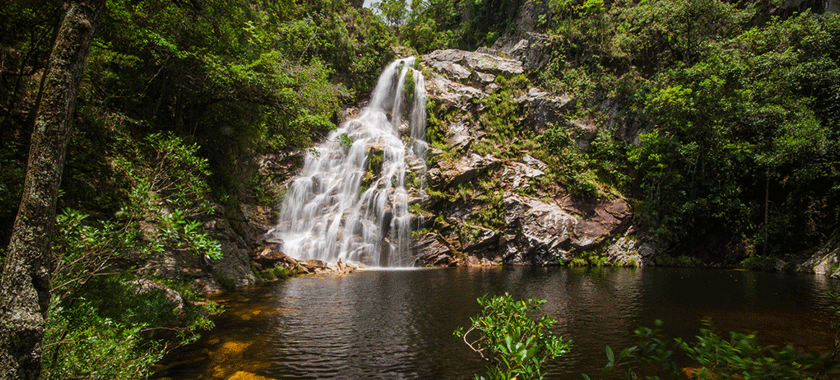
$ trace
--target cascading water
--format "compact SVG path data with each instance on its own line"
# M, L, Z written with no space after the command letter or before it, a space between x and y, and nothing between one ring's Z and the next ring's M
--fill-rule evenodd
M425 139L425 86L422 74L414 69L415 57L394 61L381 74L369 104L357 118L348 121L329 134L326 141L307 153L301 175L291 183L283 200L278 224L267 234L272 240L280 242L282 252L299 260L315 259L333 263L339 260L357 262L371 266L394 267L411 267L414 262L410 250L412 216L408 210L409 203L422 195L423 181L426 172L425 153L427 146Z

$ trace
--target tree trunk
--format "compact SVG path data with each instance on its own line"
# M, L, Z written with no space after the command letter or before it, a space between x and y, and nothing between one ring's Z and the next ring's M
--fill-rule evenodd
M62 22L47 69L43 96L39 105L31 142L22 200L15 223L0 283L0 379L38 379L41 370L42 340L49 299L51 255L50 250L55 222L56 202L64 164L67 144L70 137L72 115L78 88L83 77L86 60L96 27L105 9L106 0L72 0Z

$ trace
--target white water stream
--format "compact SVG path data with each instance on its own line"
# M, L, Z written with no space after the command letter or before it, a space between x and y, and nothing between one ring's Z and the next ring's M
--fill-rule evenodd
M279 222L267 235L271 240L280 242L280 250L293 258L301 260L314 259L334 263L340 260L380 267L412 267L414 262L410 247L412 216L408 209L409 203L422 196L423 178L426 172L425 153L427 146L425 139L425 88L423 75L413 68L416 59L408 58L392 62L380 76L370 102L357 118L348 121L330 133L325 141L307 154L301 174L290 184L282 203Z

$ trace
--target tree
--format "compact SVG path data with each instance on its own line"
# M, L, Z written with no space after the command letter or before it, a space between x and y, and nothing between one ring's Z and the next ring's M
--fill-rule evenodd
M48 68L44 76L43 94L37 112L22 199L12 235L0 286L0 378L37 379L40 373L44 327L49 301L51 253L50 249L55 221L56 205L77 91L83 76L87 57L95 30L105 9L106 0L93 0L85 2L73 0L68 7L52 50Z

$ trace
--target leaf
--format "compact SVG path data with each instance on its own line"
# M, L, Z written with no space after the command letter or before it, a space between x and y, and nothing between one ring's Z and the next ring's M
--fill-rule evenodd
M606 354L610 365L613 365L615 362L615 358L614 354L612 350L609 346L606 346Z

